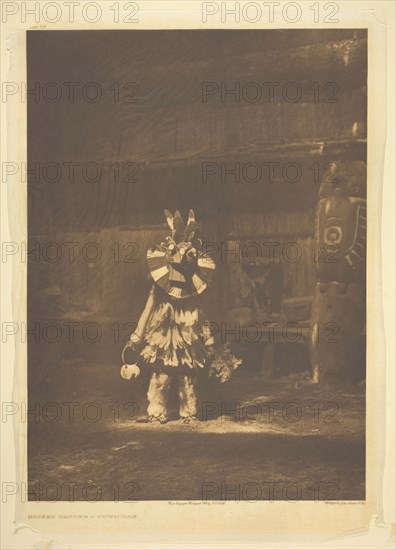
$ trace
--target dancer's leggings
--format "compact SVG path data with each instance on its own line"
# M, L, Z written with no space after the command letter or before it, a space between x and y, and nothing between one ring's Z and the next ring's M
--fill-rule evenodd
M150 382L147 396L149 404L147 411L150 416L158 417L162 416L166 418L168 415L168 401L171 384L172 379L176 378L178 385L179 407L179 414L181 418L196 416L197 412L197 396L196 392L197 380L197 375L193 370L191 374L177 373L173 376L163 373L153 373Z

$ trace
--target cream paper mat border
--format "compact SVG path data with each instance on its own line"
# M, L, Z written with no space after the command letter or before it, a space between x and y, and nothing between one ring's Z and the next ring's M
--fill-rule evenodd
M2 81L26 82L26 30L119 29L170 29L349 28L368 28L369 50L368 179L368 277L367 346L367 501L334 503L316 502L227 502L221 505L171 504L167 502L111 503L21 502L19 495L2 503L4 548L193 548L366 548L391 548L391 524L394 513L392 490L394 483L394 347L394 325L392 269L390 258L393 240L394 211L391 200L394 195L394 3L385 1L339 1L338 24L312 24L311 2L298 1L304 15L299 22L290 24L277 17L274 23L222 23L219 17L204 23L201 19L202 1L152 2L141 0L139 4L138 23L114 23L114 14L108 8L115 2L100 1L102 12L98 23L82 22L80 6L76 7L76 19L73 24L67 21L67 10L62 9L63 18L57 23L24 24L17 15L2 23ZM3 402L27 403L27 369L26 344L10 339L2 348L1 392ZM27 423L16 422L2 422L2 482L27 483L26 439ZM2 103L2 162L26 162L26 104L15 100ZM2 241L24 242L27 238L27 201L26 184L2 183ZM26 322L26 265L16 255L12 262L2 263L3 321ZM90 516L136 514L136 519L39 520L28 518L28 514L53 515L85 513ZM8 2L20 6L22 2ZM281 7L287 3L279 0Z

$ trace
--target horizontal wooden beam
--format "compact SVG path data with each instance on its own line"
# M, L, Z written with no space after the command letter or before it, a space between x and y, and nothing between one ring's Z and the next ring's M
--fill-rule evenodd
M148 160L142 162L142 167L152 167L169 165L188 165L213 162L227 162L271 160L280 160L293 161L297 159L323 158L334 157L334 159L343 158L361 160L365 160L367 155L367 140L358 138L356 139L324 140L308 140L291 143L279 144L258 143L250 144L233 149L232 147L228 149L223 153L219 151L209 151L206 153L192 151L190 155L170 156L168 158Z
M313 237L314 233L314 227L312 227L312 231L308 232L309 231L283 232L282 231L275 233L254 233L248 234L238 233L240 234L229 232L225 237L226 240L249 240L266 239L291 238L295 239L302 238L308 238Z

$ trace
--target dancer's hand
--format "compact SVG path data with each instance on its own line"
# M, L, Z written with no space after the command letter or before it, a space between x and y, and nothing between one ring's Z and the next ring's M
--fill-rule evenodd
M133 333L132 333L126 345L127 347L131 347L134 349L138 343L139 344L141 341L141 339L139 335L135 332Z

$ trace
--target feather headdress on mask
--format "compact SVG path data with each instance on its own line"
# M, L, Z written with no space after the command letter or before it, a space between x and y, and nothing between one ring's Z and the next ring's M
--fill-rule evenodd
M171 230L171 235L167 237L165 241L147 251L147 259L151 276L156 283L172 298L182 299L201 294L209 285L215 269L215 264L211 257L202 252L202 242L199 236L199 226L196 222L194 212L190 209L188 220L185 224L178 209L173 216L170 211L164 210L165 215L168 225Z

